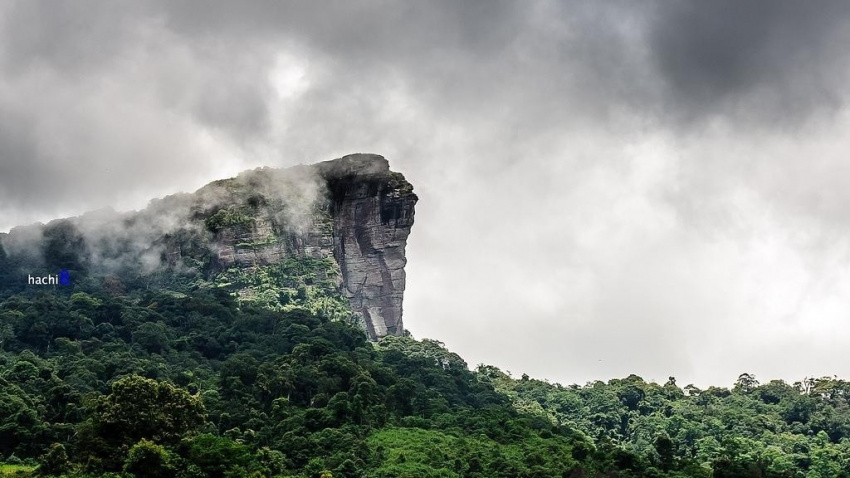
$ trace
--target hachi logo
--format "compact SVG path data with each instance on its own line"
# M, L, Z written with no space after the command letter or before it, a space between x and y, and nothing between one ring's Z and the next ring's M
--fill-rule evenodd
M59 274L57 275L36 276L28 275L28 285L60 285L67 286L71 284L70 273L68 270L61 270Z

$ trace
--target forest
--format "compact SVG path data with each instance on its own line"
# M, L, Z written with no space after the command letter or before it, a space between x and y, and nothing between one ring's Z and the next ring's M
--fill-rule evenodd
M372 344L359 326L339 312L342 303L323 282L309 279L322 264L306 259L288 261L263 272L292 283L272 301L283 306L240 300L219 282L165 274L156 283L119 277L80 277L69 287L21 287L19 277L0 278L0 476L143 477L691 477L837 478L850 476L850 383L835 377L808 378L792 384L777 380L760 383L753 375L742 373L731 388L680 386L672 376L665 384L649 383L637 376L569 386L509 374L489 365L470 366L439 341L392 335ZM3 271L15 270L0 249ZM256 280L232 273L218 280Z

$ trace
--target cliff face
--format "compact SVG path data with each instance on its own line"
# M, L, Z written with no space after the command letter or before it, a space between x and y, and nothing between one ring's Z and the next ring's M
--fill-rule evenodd
M410 186L400 174L391 172L385 159L362 155L355 155L319 165L320 174L326 179L330 197L330 214L333 219L333 253L341 269L343 289L354 311L362 315L370 336L400 335L403 331L402 316L402 303L405 286L405 245L413 223L414 209L417 199Z
M238 177L214 182L191 194L180 194L151 202L147 209L128 214L98 213L14 230L8 235L0 235L0 261L20 274L63 268L88 277L122 277L125 281L156 277L167 271L180 275L196 287L225 288L244 301L251 301L283 311L298 307L337 318L347 315L361 324L372 339L403 333L402 304L405 285L405 247L412 225L417 196L402 175L390 170L387 160L377 155L357 154L317 164L279 170L266 168L243 172ZM16 286L14 277L5 285ZM350 311L339 305L347 301Z

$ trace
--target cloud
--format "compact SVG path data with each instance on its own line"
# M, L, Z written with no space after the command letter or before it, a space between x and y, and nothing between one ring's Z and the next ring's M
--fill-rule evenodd
M801 374L850 374L833 352L850 344L842 329L848 273L845 162L850 126L848 112L848 4L828 1L815 8L793 2L513 2L489 1L417 3L376 0L357 3L147 1L143 2L4 2L0 22L0 230L110 205L119 210L143 207L149 198L196 188L247 168L317 162L355 152L380 152L413 183L421 199L410 241L405 323L416 335L441 339L474 364L480 361L565 382L638 374L661 380L677 374L681 382L730 382L742 371L797 380Z
M648 33L648 47L664 87L664 104L675 120L698 121L720 115L744 121L751 127L782 127L792 130L816 114L835 113L843 107L847 99L845 87L850 59L844 46L850 39L850 30L846 25L850 5L836 1L825 2L816 8L790 1L770 2L744 2L724 1L715 2L678 2L658 7Z

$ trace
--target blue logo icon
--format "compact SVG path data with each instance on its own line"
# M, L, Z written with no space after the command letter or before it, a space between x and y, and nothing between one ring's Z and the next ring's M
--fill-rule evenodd
M67 270L61 270L59 277L59 284L65 286L70 285L71 282L70 277L70 272Z

